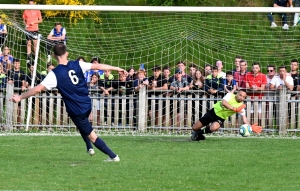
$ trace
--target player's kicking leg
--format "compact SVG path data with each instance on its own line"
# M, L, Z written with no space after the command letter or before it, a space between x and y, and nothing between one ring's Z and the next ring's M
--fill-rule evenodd
M114 153L106 144L102 139L98 137L94 131L94 130L89 134L88 138L89 136L89 138L93 143L96 147L104 153L108 155L110 157L104 162L119 162L120 160L119 156Z
M95 152L92 146L90 139L89 140L88 136L85 136L80 129L78 129L83 139L86 144L86 150L89 155L92 156L96 153Z

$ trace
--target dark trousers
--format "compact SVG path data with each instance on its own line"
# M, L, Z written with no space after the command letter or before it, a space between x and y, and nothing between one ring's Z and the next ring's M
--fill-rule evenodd
M51 49L57 44L61 44L59 43L64 44L65 44L65 41L61 40L62 41L56 41L48 40L46 44L46 47L47 55L51 55Z
M282 19L282 23L285 24L287 24L287 21L288 17L286 13L268 13L268 17L270 21L270 22L274 22L274 19L272 15L275 14L276 14L280 15Z

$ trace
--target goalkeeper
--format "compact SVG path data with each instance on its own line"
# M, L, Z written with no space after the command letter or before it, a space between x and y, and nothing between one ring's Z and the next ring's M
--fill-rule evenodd
M199 121L194 124L192 128L193 132L191 137L192 141L196 141L205 140L205 136L203 134L211 133L218 130L222 125L226 119L228 117L235 114L235 113L239 113L242 117L244 124L249 124L249 122L245 114L245 109L246 105L242 103L245 99L247 95L245 91L240 89L236 95L232 93L228 93L224 96L222 101L218 101L203 117L201 117ZM252 131L256 133L260 133L262 130L262 128L256 124L254 124L250 127L252 127Z

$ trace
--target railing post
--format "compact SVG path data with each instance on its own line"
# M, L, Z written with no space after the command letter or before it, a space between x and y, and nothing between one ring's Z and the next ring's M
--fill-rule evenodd
M8 131L12 131L13 129L13 114L14 104L11 100L10 102L9 100L12 96L14 93L14 84L11 84L7 83L6 92L6 101L5 99L6 103L6 130Z
M287 90L284 86L283 88L279 90L279 135L283 135L287 134L287 111L288 105L286 101L287 95Z
M146 129L146 121L147 123L146 114L146 89L147 88L143 87L139 89L138 98L138 110L137 114L139 114L135 117L138 117L138 130L142 132L144 132Z

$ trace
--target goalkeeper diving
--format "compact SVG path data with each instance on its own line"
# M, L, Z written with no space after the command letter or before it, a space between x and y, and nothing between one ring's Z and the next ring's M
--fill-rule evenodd
M246 117L245 109L246 105L243 102L247 96L247 94L244 90L240 90L235 94L231 93L227 93L223 98L223 100L219 101L215 104L214 104L212 109L211 109L193 125L192 129L193 129L192 135L191 137L192 141L196 141L205 140L205 138L204 134L212 133L213 132L218 130L223 124L227 117L228 117L237 113L241 116L244 124L250 124L247 118ZM255 122L255 124L251 125L252 129L252 131L256 133L260 133L262 131L262 127L258 126Z

